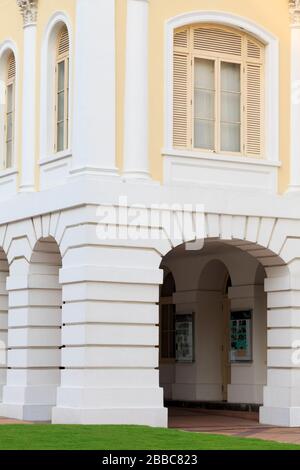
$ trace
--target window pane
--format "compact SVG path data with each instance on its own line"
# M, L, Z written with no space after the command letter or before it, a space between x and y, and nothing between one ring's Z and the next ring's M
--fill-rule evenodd
M64 92L62 92L58 94L58 110L57 114L58 122L63 121L64 119Z
M221 123L221 144L222 142L221 151L235 152L239 152L241 151L240 140L240 124L225 123Z
M240 64L238 64L222 62L221 65L221 89L224 91L228 91L235 92L239 93L241 90L241 79L240 74L241 76L240 68L241 68Z
M211 60L201 59L195 59L194 96L194 148L212 149L213 151L215 143L215 92L215 62Z
M214 131L215 127L214 125L214 121L206 121L198 119L194 119L194 144L195 148L214 149Z
M195 118L208 119L214 120L215 95L213 91L210 91L195 89L195 97L194 101L195 105L194 116Z
M222 121L239 123L241 119L241 98L240 94L224 92L222 92L221 97L221 119Z
M8 86L7 87L7 113L12 112L13 108L13 86L12 84Z
M64 86L65 76L65 62L63 61L58 64L58 91L60 91L64 90L65 84Z
M241 124L240 126L241 118L241 68L240 64L236 64L223 62L221 64L221 150L231 152L241 152Z
M214 65L214 61L210 60L202 59L195 59L195 88L199 88L211 90L215 90L215 84Z
M12 122L13 118L13 117L12 113L11 113L7 115L7 124L6 135L6 141L12 140L13 128Z
M12 165L12 151L13 145L12 141L8 142L7 141L6 148L6 160L5 164L6 168L10 168Z
M61 151L64 150L64 122L60 122L62 123L58 123L57 128L57 151Z

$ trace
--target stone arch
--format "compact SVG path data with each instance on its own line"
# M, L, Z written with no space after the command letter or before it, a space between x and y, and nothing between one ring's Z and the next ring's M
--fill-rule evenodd
M228 276L231 277L230 272L226 264L218 259L212 259L207 262L204 266L199 276L199 289L210 291L216 291L224 292Z
M3 390L3 403L1 407L1 415L19 419L39 421L50 421L52 409L56 404L57 388L60 382L61 354L61 333L62 319L61 315L62 297L62 291L59 282L59 271L62 264L59 248L54 238L50 236L40 237L37 241L27 233L27 237L21 239L22 243L18 247L17 240L14 241L12 250L8 249L12 263L12 270L11 277L8 281L9 295L9 329L8 344L9 348L8 359L10 366L6 385ZM18 259L16 250L26 247L25 257ZM27 246L33 246L30 253Z
M261 282L265 271L264 289L266 293L268 318L267 323L268 331L267 344L268 348L267 361L267 384L264 388L263 399L263 405L260 409L260 419L261 423L288 426L300 426L299 412L300 400L289 398L291 389L298 398L300 390L294 381L299 374L299 365L293 362L295 350L294 342L298 337L300 301L299 289L300 263L300 227L298 221L291 219L287 220L268 217L261 217L205 213L199 234L204 244L208 242L219 242L232 248L245 253L257 261L258 267L253 273L253 282L259 282L258 287L262 287ZM174 251L184 250L185 243L189 244L196 238L189 233L185 234L183 229L182 241L171 237L167 229L163 227L169 246L169 251L161 244L163 257ZM200 214L194 213L189 216L194 222ZM202 252L200 247L198 253Z

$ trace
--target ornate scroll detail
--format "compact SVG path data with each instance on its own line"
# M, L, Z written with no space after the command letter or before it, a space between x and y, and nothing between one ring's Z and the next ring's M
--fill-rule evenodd
M290 17L290 21L292 25L299 25L300 27L300 0L289 0L289 7Z
M23 17L24 25L25 26L36 23L37 19L38 7L38 0L17 0L17 4L20 9L21 13Z

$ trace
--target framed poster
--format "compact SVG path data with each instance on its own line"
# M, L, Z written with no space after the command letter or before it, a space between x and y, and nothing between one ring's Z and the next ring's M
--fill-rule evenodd
M230 360L232 363L247 362L252 362L252 313L251 309L246 311L232 311L230 319L230 340L231 344L230 351Z
M194 313L189 313L187 314L176 314L175 321L175 344L176 358L176 362L181 363L192 363L194 360Z

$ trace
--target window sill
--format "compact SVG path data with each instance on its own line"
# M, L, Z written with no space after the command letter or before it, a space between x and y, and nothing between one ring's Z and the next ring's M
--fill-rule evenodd
M227 162L240 163L275 167L280 168L282 164L277 161L272 161L261 158L251 157L246 157L238 155L223 154L219 154L212 152L182 150L172 149L170 150L166 149L162 149L162 156L183 157L214 161Z
M1 201L6 200L13 196L17 194L18 188L18 172L17 168L13 167L14 168L2 169L0 171L0 199Z
M277 177L278 170L281 166L281 162L268 160L261 158L243 157L239 155L217 154L209 152L202 152L172 149L163 149L162 153L164 160L164 180L165 184L184 184L188 185L192 184L204 187L219 187L231 189L239 189L258 190L273 193L277 193Z
M72 153L70 149L54 154L45 158L41 159L39 163L40 167L40 189L44 190L61 185L65 183L68 177L70 172L71 166Z
M72 157L72 153L70 149L68 149L51 155L40 160L39 165L42 166L49 164L54 163L63 159Z
M0 172L0 179L5 178L10 176L15 175L19 172L18 171L16 168L10 168L6 169L1 169Z

